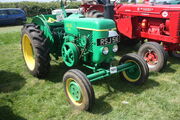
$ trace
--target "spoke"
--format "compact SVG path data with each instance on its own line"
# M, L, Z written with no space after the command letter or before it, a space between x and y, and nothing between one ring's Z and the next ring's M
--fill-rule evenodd
M159 61L154 61L154 64L157 64L158 62Z
M148 57L144 57L144 59L146 62L150 62L149 61Z
M63 49L65 53L66 54L67 54L67 50L65 46L64 45Z
M148 52L151 53L153 51L150 49L148 49Z
M73 59L69 58L69 62L72 63L73 61Z
M67 52L68 56L71 52L71 49L68 49Z
M64 52L63 50L62 55L66 60L67 55L64 53Z

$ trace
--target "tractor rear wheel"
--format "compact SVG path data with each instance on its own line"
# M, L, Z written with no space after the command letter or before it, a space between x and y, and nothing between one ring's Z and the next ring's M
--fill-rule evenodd
M102 14L100 11L96 10L92 10L88 12L84 15L87 17L94 18L104 18L103 12Z
M91 16L94 18L104 18L104 17L103 13L99 12L97 12Z
M123 64L129 63L133 63L134 67L131 68L120 73L121 77L122 75L123 80L125 80L132 83L139 85L143 84L148 78L149 74L149 69L146 63L143 58L142 58L136 54L132 53L128 54L127 54L122 57L119 63L120 65Z
M43 32L38 29L38 26L36 26L33 24L26 24L22 29L21 46L21 48L26 65L31 74L36 77L41 78L45 77L49 71L50 65L50 60L48 44L47 39L43 37Z
M67 97L69 102L75 109L88 111L92 110L93 105L95 100L94 91L92 86L85 74L79 70L75 69L71 69L65 73L63 77L64 87L65 93Z
M154 71L158 72L162 70L166 64L167 62L167 57L165 51L161 45L155 42L147 42L143 44L140 48L138 52L138 56L139 54L147 63L150 71Z

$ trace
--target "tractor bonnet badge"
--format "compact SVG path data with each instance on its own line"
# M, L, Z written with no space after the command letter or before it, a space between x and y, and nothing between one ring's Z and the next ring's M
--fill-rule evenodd
M168 15L168 13L169 12L166 11L162 12L162 16L165 17L169 16Z

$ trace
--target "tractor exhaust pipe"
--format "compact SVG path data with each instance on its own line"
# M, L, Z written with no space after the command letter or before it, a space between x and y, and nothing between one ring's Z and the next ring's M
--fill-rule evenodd
M106 2L106 4L104 6L104 18L110 19L114 19L114 4L112 4L111 5L110 0L105 0Z

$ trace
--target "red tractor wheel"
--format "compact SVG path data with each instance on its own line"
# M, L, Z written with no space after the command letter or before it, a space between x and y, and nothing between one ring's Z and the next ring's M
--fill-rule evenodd
M167 62L167 57L165 52L162 46L159 44L155 42L147 42L143 44L140 48L138 52L138 56L139 55L144 58L148 65L150 71L155 71L157 72L163 69L164 65L165 66Z

